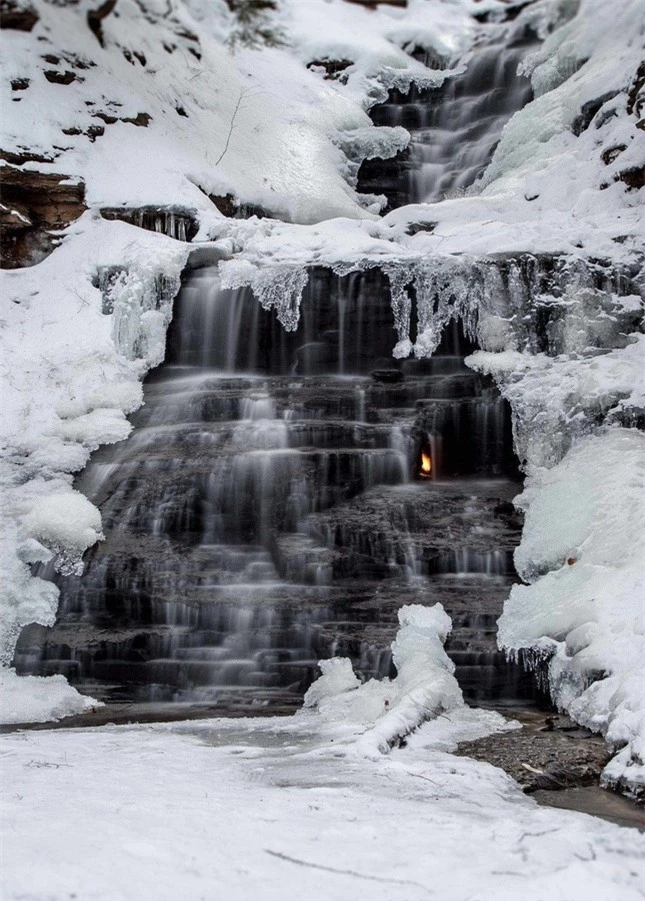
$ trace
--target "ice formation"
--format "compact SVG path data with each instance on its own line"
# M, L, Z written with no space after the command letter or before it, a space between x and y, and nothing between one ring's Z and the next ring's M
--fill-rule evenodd
M519 573L527 584L514 586L500 621L498 641L505 649L537 648L548 662L549 687L554 700L580 723L604 734L611 749L624 749L605 771L607 782L628 785L641 792L645 789L643 707L643 661L645 654L645 569L645 504L642 491L645 480L645 437L637 430L611 429L579 441L557 466L534 473L517 503L526 511L525 529L514 559Z
M393 660L398 673L394 679L374 680L361 684L354 675L349 661L339 658L320 662L322 677L311 686L305 697L304 708L315 707L323 718L329 721L357 726L363 730L354 747L357 754L371 757L385 753L426 721L464 704L460 689L454 675L454 665L442 647L453 625L440 603L428 608L412 604L399 609L398 615L400 627L392 646Z
M267 310L275 309L279 321L286 331L296 331L300 317L300 303L303 291L308 281L308 272L297 266L255 267L241 265L237 267L235 261L231 261L226 267L222 267L222 288L237 288L250 286L262 307Z
M31 575L30 564L54 559L61 572L79 572L84 551L101 538L100 513L72 485L73 474L82 469L93 449L125 438L131 429L125 415L141 405L141 377L164 355L165 329L171 317L172 300L187 255L183 245L118 222L93 221L89 215L75 227L75 235L39 266L3 272L6 328L3 337L4 358L11 361L11 373L6 375L3 396L3 455L1 471L3 490L2 558L3 592L0 651L3 667L9 665L20 628L29 623L53 624L59 592L53 583ZM38 695L40 715L35 719L46 719L46 697L52 699L52 716L62 715L64 693L58 678L47 688L49 680L8 681L3 716L17 716L19 684L24 688L25 713L32 710L30 697ZM88 705L75 690L68 688L69 712L80 712Z

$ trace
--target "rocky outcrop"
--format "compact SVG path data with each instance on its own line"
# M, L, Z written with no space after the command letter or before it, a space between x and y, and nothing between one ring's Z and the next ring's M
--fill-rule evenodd
M0 171L1 188L0 195L0 231L2 239L2 268L15 268L37 264L52 252L61 239L60 232L81 215L87 207L84 202L85 186L83 182L59 173L37 171L10 164L6 160L7 154L1 153L5 162Z
M138 208L101 208L101 214L103 218L111 220L120 220L144 229L157 232L182 241L192 241L198 231L199 227L196 218L195 211L177 208L162 208L150 206Z
M1 0L0 5L0 27L4 29L9 29L30 32L39 18L34 9L28 5L19 3L14 0Z

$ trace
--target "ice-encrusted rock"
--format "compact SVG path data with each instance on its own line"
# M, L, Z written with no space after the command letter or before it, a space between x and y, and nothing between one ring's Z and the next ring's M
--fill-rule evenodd
M642 756L645 730L642 666L645 653L645 623L643 601L645 594L645 507L642 491L645 473L645 436L635 429L611 428L578 442L557 466L534 473L517 503L526 511L525 529L514 559L519 573L528 584L514 586L499 623L499 645L513 652L526 648L539 652L548 663L548 684L555 702L581 724L603 733L611 750L624 749L605 771L605 781L642 791L645 784L645 761Z
M350 662L339 658L321 662L322 676L309 690L305 700L305 706L315 707L328 722L354 727L361 732L354 746L354 751L361 756L376 757L390 750L424 722L444 712L464 705L462 694L454 675L454 665L444 650L444 643L453 626L441 603L430 607L408 605L401 608L398 613L400 627L392 647L393 660L397 670L396 679L372 680L361 685L352 673Z

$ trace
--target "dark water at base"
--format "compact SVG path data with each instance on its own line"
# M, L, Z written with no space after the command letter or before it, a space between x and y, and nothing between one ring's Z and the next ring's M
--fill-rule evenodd
M604 789L597 786L583 786L557 791L538 790L532 796L540 805L584 813L600 818L624 827L635 828L645 833L645 811L643 807L618 794Z

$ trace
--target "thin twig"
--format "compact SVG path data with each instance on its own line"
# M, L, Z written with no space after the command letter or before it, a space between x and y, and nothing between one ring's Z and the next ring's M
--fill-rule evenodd
M242 89L239 96L232 116L226 141L224 149L215 164L217 166L222 160L228 149L233 130L234 130L236 118L244 97L253 88L249 86L249 87Z
M324 871L340 875L347 875L362 879L381 883L413 886L419 888L430 895L433 892L425 886L412 880L400 880L392 878L374 876L374 875L360 873L356 871L337 868L310 862L295 858L280 852L273 851L269 849L264 849L266 853L279 859L299 865Z

